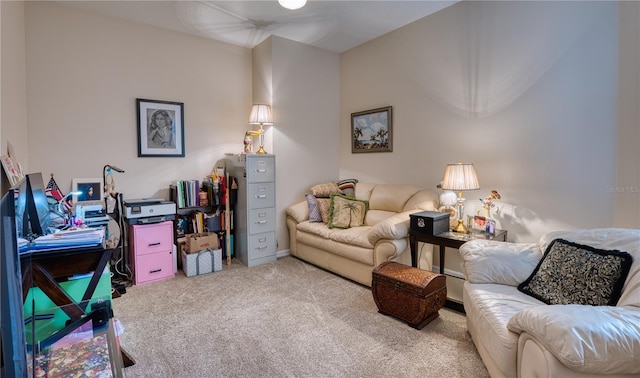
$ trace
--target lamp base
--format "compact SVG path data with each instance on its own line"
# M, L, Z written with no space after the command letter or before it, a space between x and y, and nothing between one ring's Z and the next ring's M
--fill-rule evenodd
M254 153L257 154L269 154L265 151L264 146L260 145L258 150Z
M468 230L464 223L462 219L458 219L458 222L456 226L452 228L452 231L459 233L468 233Z

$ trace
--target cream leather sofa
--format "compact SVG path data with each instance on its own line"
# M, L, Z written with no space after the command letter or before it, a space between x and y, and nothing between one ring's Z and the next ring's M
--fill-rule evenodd
M464 307L467 315L468 330L480 354L492 377L569 377L640 376L640 230L622 229L593 229L549 233L543 236L537 244L518 243L514 244L483 240L474 240L464 244L460 249L466 281L463 290ZM557 238L605 250L618 250L627 252L634 258L616 306L566 305L548 305L518 290L517 286L528 278L536 267L548 245Z
M345 229L329 228L323 222L309 222L308 203L304 201L292 205L286 211L286 223L289 231L290 253L303 260L365 285L371 286L373 268L385 261L395 260L410 265L410 249L408 240L409 214L426 210L434 211L437 207L438 196L435 192L410 185L375 184L358 182L355 186L355 198L369 202L369 208L366 214L364 226ZM425 246L421 254L420 266L432 266L430 246Z

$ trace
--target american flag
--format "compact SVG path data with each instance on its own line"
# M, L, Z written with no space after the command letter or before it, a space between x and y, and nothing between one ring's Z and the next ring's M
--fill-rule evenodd
M64 195L58 186L52 175L45 189L45 193L48 198L50 206L57 206L57 203L64 197ZM64 211L68 211L72 208L72 204L67 199L63 205ZM55 208L57 211L57 207Z

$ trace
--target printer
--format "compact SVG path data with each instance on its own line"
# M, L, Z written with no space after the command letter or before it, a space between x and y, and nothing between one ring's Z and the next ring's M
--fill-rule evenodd
M156 223L175 219L176 215L176 205L174 202L165 200L160 198L143 198L141 199L134 199L124 200L124 209L125 207L124 217L127 223L131 225Z

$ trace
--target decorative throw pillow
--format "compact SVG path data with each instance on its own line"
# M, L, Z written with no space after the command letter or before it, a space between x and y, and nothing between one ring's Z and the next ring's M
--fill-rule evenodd
M358 181L357 179L344 179L337 182L338 189L339 188L345 194L350 196L355 197L355 186Z
M309 212L309 222L323 222L322 217L320 211L320 210L317 199L313 195L309 194L305 195L307 201Z
M331 194L343 194L343 193L335 182L331 182L325 183L313 186L310 190L312 195L313 195L317 198L329 198Z
M540 262L528 279L518 286L518 290L548 304L564 304L603 305L615 306L621 294L622 288L631 266L633 258L629 253L616 250L602 250L560 239L555 239L550 244Z
M334 194L331 197L330 210L328 226L330 228L340 228L344 229L352 227L358 227L364 225L364 220L370 202L362 200L357 200L346 195Z
M317 198L317 201L321 216L322 222L326 224L327 224L329 220L330 208L330 198Z

